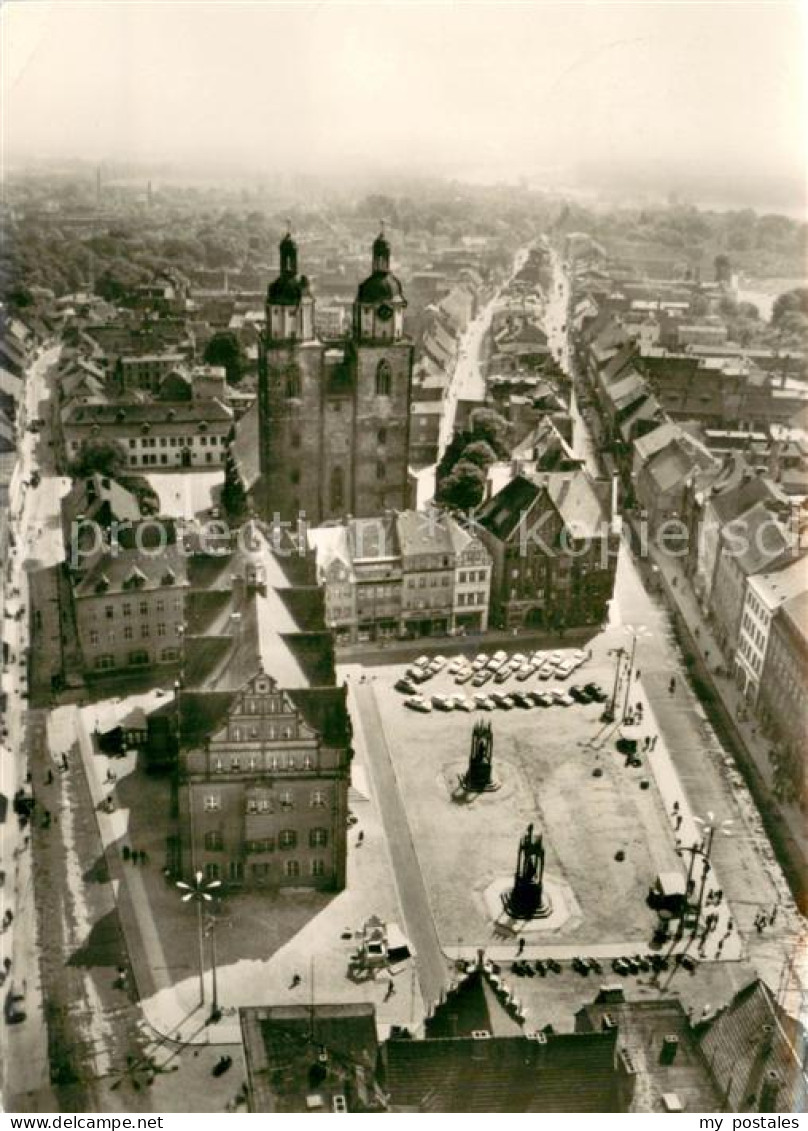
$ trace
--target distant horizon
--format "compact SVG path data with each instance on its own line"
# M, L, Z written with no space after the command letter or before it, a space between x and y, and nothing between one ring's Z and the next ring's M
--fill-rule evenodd
M563 187L726 201L728 207L772 208L801 216L808 212L808 12L796 1L639 4L606 0L594 3L449 3L444 0L404 0L372 5L345 0L211 4L204 1L94 4L75 0L7 1L0 9L3 168L9 171L36 160L65 161L72 152L92 163L170 164L174 168L219 167L260 178L275 171L334 180L395 176L512 184L546 178L550 193Z

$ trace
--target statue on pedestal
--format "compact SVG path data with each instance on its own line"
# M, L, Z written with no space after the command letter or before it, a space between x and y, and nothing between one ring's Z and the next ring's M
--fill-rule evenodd
M530 824L520 842L513 888L502 895L503 906L507 914L513 919L532 919L547 916L550 912L550 904L544 892L543 883L545 856L542 836L533 837L533 824Z
M495 790L499 786L492 778L493 736L491 723L480 720L475 723L472 734L470 755L467 771L459 779L460 787L470 793L476 793Z

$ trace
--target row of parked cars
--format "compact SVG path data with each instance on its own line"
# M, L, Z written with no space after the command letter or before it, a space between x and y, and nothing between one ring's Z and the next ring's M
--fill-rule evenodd
M430 713L433 709L445 711L461 710L470 712L476 710L493 711L498 709L509 710L516 708L530 709L536 707L571 706L577 702L583 704L605 701L608 696L599 685L592 683L580 686L576 685L569 688L551 688L543 691L535 690L516 690L508 692L494 690L489 693L477 692L470 696L459 694L435 694L428 698L416 692L405 678L396 683L396 688L407 696L403 702L408 708L423 713Z
M638 954L634 956L615 958L611 964L613 971L619 975L624 976L653 971L657 973L668 969L671 961L692 972L697 967L697 959L687 954L678 954L671 959L662 954L652 953L647 955ZM562 973L562 964L556 960L551 958L534 960L518 959L511 964L511 971L518 976L533 977L537 975L544 977L550 972ZM571 968L583 976L587 976L591 973L600 974L604 971L601 963L593 957L576 956L570 962Z
M519 682L525 682L534 676L543 681L554 677L564 681L589 658L589 652L576 650L569 653L536 651L529 654L517 652L509 656L503 649L491 655L480 653L472 659L460 655L450 660L440 655L433 657L421 656L407 669L406 676L411 683L421 684L443 672L452 676L456 685L468 683L479 688L490 681L501 684L512 678Z

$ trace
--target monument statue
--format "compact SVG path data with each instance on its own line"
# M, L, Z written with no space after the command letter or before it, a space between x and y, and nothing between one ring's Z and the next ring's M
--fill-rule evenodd
M467 772L459 778L461 787L469 792L482 792L498 788L492 778L493 736L491 723L480 720L475 723L472 734L471 745Z
M530 919L548 916L550 910L550 904L544 892L543 881L545 858L542 835L534 837L531 823L520 841L514 883L512 889L502 895L503 906L507 914L513 919Z

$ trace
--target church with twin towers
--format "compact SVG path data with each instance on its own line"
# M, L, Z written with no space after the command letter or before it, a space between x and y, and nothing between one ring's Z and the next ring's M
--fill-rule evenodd
M261 490L260 509L266 521L304 519L309 526L345 517L371 517L408 506L408 458L413 346L404 333L405 300L400 282L390 270L390 245L382 231L372 245L371 273L358 285L349 335L336 341L320 341L315 334L314 299L307 276L299 272L298 247L289 232L280 243L280 273L266 291L266 325L259 353L259 431Z

